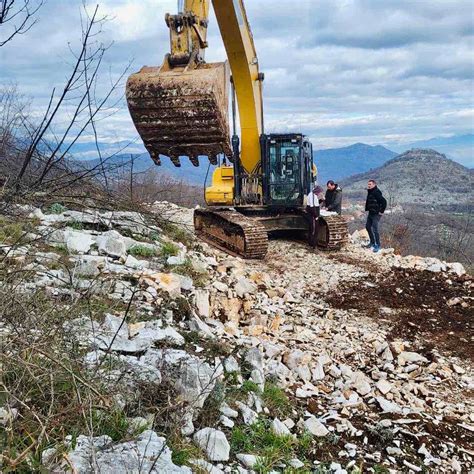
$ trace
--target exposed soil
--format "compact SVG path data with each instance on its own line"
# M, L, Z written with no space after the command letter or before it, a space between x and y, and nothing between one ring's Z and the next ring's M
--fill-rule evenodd
M402 270L395 270L389 274L378 274L372 275L355 283L346 283L340 286L338 292L325 297L332 307L348 310L355 309L370 317L386 320L391 324L389 339L402 338L410 340L423 339L425 351L429 353L430 347L447 352L465 359L474 360L474 334L473 287L471 277L450 277L449 280L441 274L426 271ZM452 305L447 305L454 298L459 298L459 303Z

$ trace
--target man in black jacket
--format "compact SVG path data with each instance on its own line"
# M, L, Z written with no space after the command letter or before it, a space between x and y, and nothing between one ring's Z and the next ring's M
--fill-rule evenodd
M327 189L325 195L325 206L328 211L336 212L341 216L342 194L342 189L338 186L339 185L330 179L327 183Z
M377 186L376 181L372 179L368 181L367 190L368 191L365 208L368 213L366 225L366 229L369 235L370 241L366 248L372 248L374 253L380 251L380 239L378 227L380 219L386 209L387 203L386 199L383 197L382 193Z

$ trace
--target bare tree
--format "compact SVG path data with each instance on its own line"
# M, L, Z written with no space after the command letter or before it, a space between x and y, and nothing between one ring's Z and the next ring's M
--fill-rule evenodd
M0 39L0 47L2 47L9 42L14 39L15 36L24 34L30 30L37 21L35 15L44 3L44 0L38 0L34 1L28 0L0 0L0 27L2 27Z
M110 78L110 84L104 91L102 73L104 56L112 43L105 44L100 41L100 34L107 17L99 15L98 4L89 15L85 5L82 20L82 36L78 52L71 49L74 59L70 73L61 92L53 88L46 109L38 123L33 122L26 114L21 115L21 127L15 122L15 134L21 128L22 139L15 142L22 142L21 153L16 154L16 160L20 165L12 191L14 195L34 191L63 189L80 178L93 176L100 171L107 186L107 179L104 164L110 157L104 158L100 151L96 126L98 121L108 117L116 111L118 102L122 99L122 82L127 71L128 65L116 78ZM93 169L78 170L76 166L72 173L67 159L78 140L86 131L94 135L100 163ZM66 124L63 118L66 113L71 117Z

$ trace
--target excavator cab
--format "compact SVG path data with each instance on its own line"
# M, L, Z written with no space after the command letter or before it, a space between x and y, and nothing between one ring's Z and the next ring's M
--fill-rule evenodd
M311 175L313 162L312 157L312 146L308 139L301 134L269 134L261 137L263 203L268 206L291 207L299 207L303 205L304 196L309 192L312 179Z

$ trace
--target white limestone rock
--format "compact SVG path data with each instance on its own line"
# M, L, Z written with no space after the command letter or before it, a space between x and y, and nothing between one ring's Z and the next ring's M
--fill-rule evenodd
M258 459L255 455L239 453L240 454L236 454L236 458L247 468L252 469L256 464Z
M199 316L205 318L210 318L210 313L209 290L195 290L195 304L198 311Z
M211 428L204 428L194 434L193 439L197 446L203 450L207 455L208 459L211 461L229 461L230 446L225 435L222 431Z
M271 425L271 429L276 435L281 436L291 435L291 433L286 424L281 421L277 418L276 418L272 421Z
M247 294L252 294L256 292L257 290L257 285L248 279L244 277L240 277L242 278L239 278L234 288L234 289L239 297L242 298Z
M307 430L313 435L318 437L322 437L326 436L329 432L329 430L325 427L323 423L322 423L314 416L310 417L304 421L304 425Z
M69 252L74 253L88 253L94 241L91 235L87 233L70 229L66 229L64 232L64 237L65 243Z
M124 237L118 232L114 230L111 230L104 233L97 237L97 242L98 248L100 253L106 254L110 256L119 258L126 256L127 247L126 246Z
M113 445L110 436L103 436L91 438L87 436L79 436L76 441L74 450L67 455L68 464L77 474L88 474L92 472L99 472L103 474L123 474L145 472L152 474L192 474L191 468L178 466L173 463L171 450L166 445L166 440L150 430L146 430L138 436L136 440Z
M251 425L255 423L258 419L258 414L250 408L245 404L237 400L236 405L239 408L242 415L243 420L246 425Z
M384 379L381 379L376 382L376 386L379 391L384 395L385 395L391 391L393 387L391 383Z

